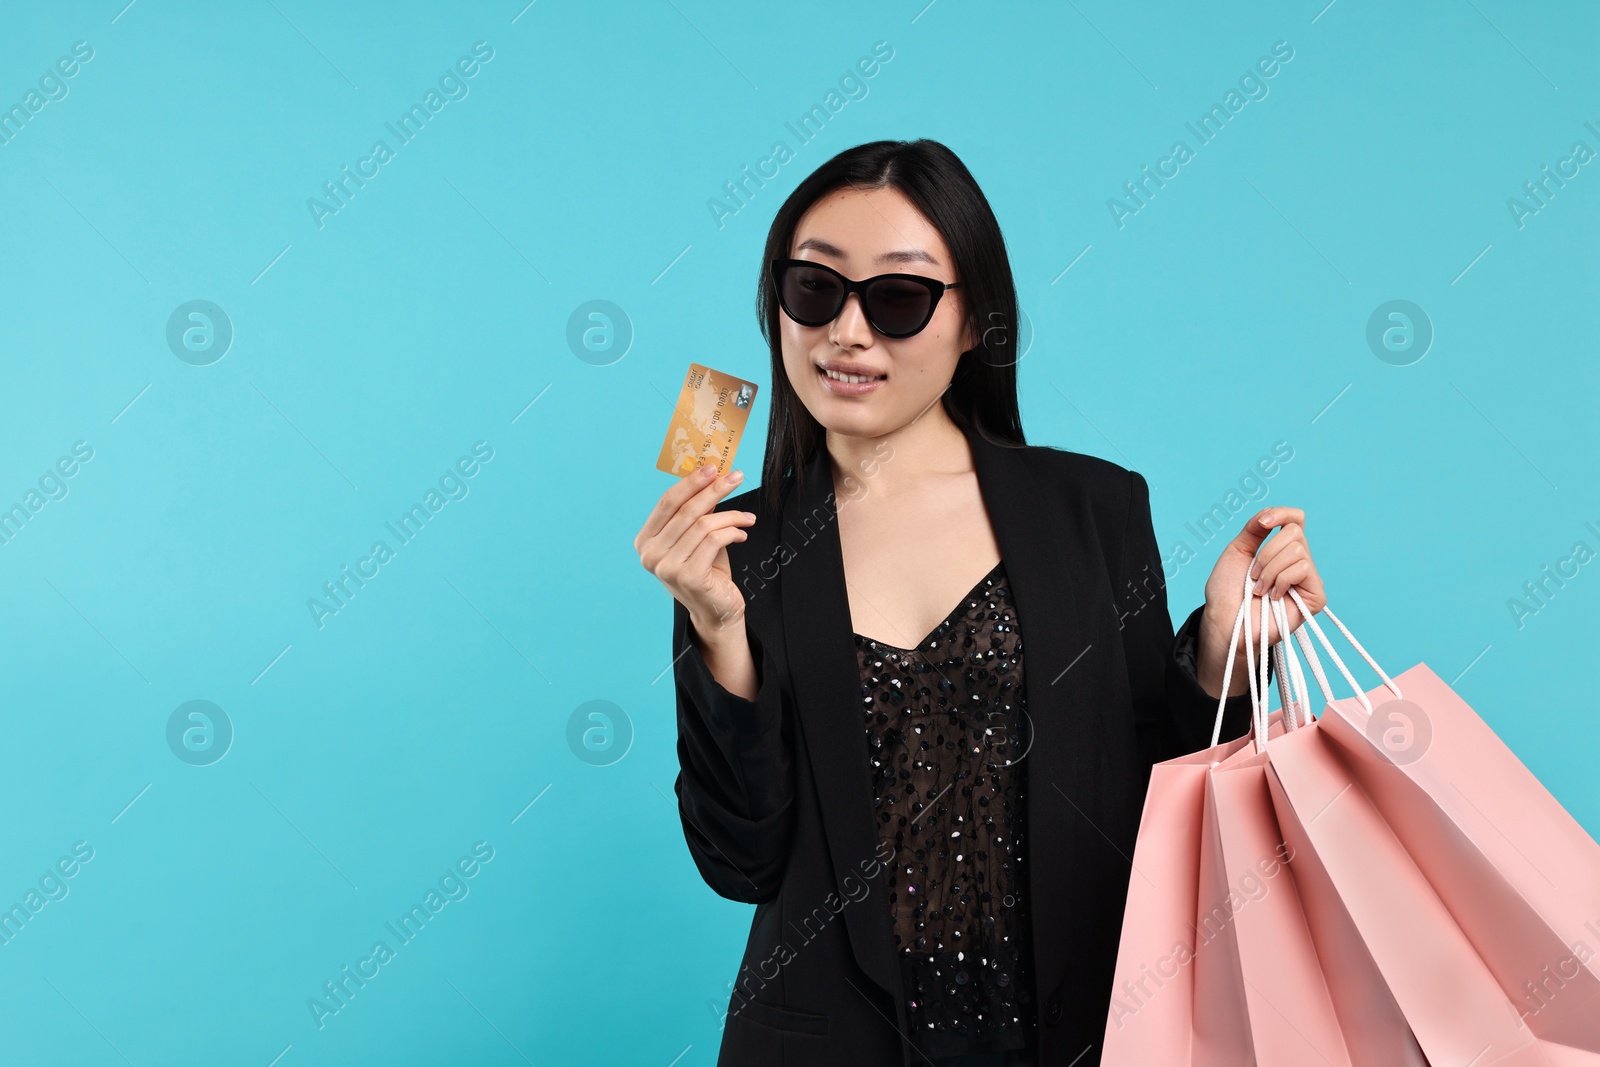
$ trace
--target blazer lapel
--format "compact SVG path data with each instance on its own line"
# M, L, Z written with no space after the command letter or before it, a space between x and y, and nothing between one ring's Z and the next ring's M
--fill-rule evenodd
M799 724L814 772L829 851L838 881L871 868L878 842L858 670L837 523L837 502L826 447L819 447L806 467L804 489L785 498L781 539L791 550L781 578L785 642L799 710ZM1034 741L1028 752L1030 793L1036 795L1069 766L1065 727L1080 679L1067 670L1081 650L1076 601L1066 562L1073 548L1063 542L1070 524L1052 495L1037 483L1017 449L992 444L968 429L967 435L983 500L1004 561L1024 641L1024 688ZM865 899L881 903L843 909L857 964L879 985L903 1002L888 908L880 894ZM1048 857L1065 844L1065 837L1048 823L1030 821L1031 856ZM1035 863L1031 892L1034 903L1057 898ZM1038 944L1040 925L1055 926L1037 905L1032 910ZM1059 975L1039 974L1041 993L1052 988Z
M863 879L863 870L873 870L878 846L859 676L837 527L837 502L827 450L820 444L805 470L804 485L785 499L780 540L789 551L780 571L785 642L799 714L799 728L810 756L837 888L842 897L852 898L842 884L846 878ZM865 974L900 1002L901 989L882 877L869 880L873 890L859 905L842 909L855 958Z
M1082 721L1094 699L1091 681L1105 656L1087 657L1082 614L1093 606L1082 600L1081 582L1075 582L1073 568L1087 563L1086 550L1077 536L1082 524L1065 510L1062 493L1040 484L1017 449L993 444L968 433L984 499L1005 565L1022 637L1024 686L1032 742L1025 755L1027 828L1026 863L1036 989L1040 1010L1074 961L1040 948L1075 944L1072 893L1073 844L1068 824L1087 817L1063 789L1074 790L1075 767L1099 759L1081 743ZM1104 605L1110 619L1114 608Z

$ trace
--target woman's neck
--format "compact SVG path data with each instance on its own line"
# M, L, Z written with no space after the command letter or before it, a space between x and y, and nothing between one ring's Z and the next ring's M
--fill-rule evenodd
M890 432L874 437L845 435L831 430L826 431L825 446L829 454L836 485L842 485L845 477L871 481L873 495L891 496L932 476L948 476L970 471L972 467L970 447L962 430L949 416L941 403L935 403L921 416Z

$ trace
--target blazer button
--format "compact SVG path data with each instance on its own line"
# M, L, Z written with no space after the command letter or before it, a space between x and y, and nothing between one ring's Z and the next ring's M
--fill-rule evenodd
M1061 1006L1058 998L1053 996L1047 1002L1045 1008L1044 1020L1049 1026L1054 1026L1058 1025L1061 1018Z

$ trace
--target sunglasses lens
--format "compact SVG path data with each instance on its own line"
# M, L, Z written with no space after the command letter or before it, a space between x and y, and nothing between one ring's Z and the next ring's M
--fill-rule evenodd
M910 280L890 278L875 282L865 292L865 302L869 319L879 332L892 337L907 336L920 330L930 317L933 295L926 286Z
M838 313L843 303L843 288L838 278L827 271L813 267L796 265L788 267L783 274L780 294L782 305L792 318L804 325L821 325L831 321Z

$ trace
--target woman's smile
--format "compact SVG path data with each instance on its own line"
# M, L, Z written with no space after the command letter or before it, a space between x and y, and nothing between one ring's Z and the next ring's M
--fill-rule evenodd
M836 395L850 397L864 396L876 390L886 380L887 375L876 371L865 365L849 361L823 360L817 364L816 369L825 389Z

